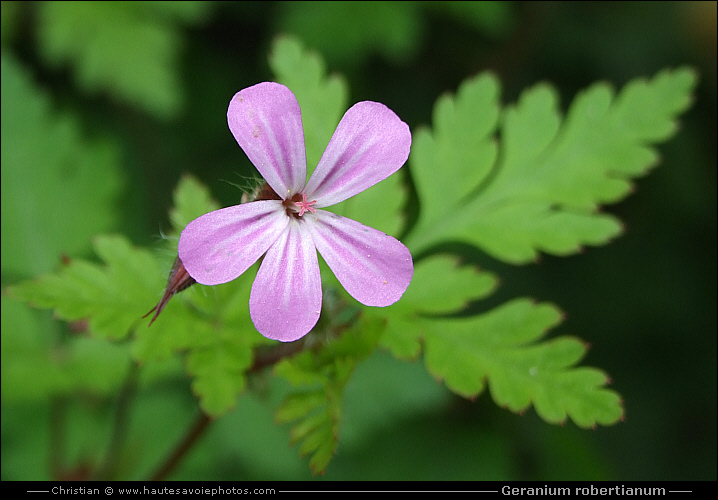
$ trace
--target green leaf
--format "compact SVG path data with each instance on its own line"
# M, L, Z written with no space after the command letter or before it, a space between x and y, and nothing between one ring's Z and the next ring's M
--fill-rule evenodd
M2 178L0 185L2 200L1 224L2 238L2 271L27 276L50 271L62 253L73 255L89 253L91 235L114 228L117 220L117 202L123 182L119 166L119 151L114 143L106 140L89 140L83 136L78 121L70 114L53 111L49 100L14 59L2 52Z
M483 391L487 380L494 400L499 405L520 413L533 403L540 417L551 423L563 422L568 416L581 427L613 423L623 415L618 394L602 387L608 380L603 373L593 368L573 367L585 354L585 346L578 340L566 337L540 342L546 332L560 323L563 314L553 306L546 304L535 305L528 299L517 299L480 315L471 317L449 317L445 314L461 311L470 299L478 299L491 295L497 284L497 277L468 266L457 266L456 260L443 255L435 255L419 260L411 284L400 301L387 308L369 308L364 314L380 318L386 323L379 343L399 359L416 358L424 348L426 366L431 374L444 382L449 389L463 397L474 398Z
M281 422L294 422L290 434L293 443L301 442L299 450L302 455L311 454L310 466L314 474L324 471L331 458L337 445L341 417L342 393L357 363L374 352L382 329L382 322L373 318L362 318L340 336L320 346L315 350L306 350L291 358L286 358L277 364L274 369L275 375L286 379L296 388L294 392L288 395L276 414L276 421Z
M547 304L534 304L528 299L516 299L487 313L471 318L456 320L436 320L425 336L425 361L430 372L436 377L443 380L450 389L460 395L473 398L483 391L487 379L494 402L515 412L523 412L532 402L540 418L551 423L563 423L568 415L580 428L614 423L622 417L623 412L619 395L603 387L608 381L607 376L595 368L573 367L585 354L586 346L576 339L564 337L536 343L546 332L561 321L561 313L554 306Z
M93 94L103 90L122 100L138 105L159 118L171 118L180 111L184 99L177 67L182 41L176 21L194 22L202 20L209 4L204 2L44 2L38 5L40 50L42 56L55 67L70 62L80 86Z
M183 175L175 189L173 197L173 206L170 212L170 218L173 230L178 236L188 223L204 214L220 209L220 205L213 199L208 188L191 175Z
M497 285L497 278L492 274L485 272L479 272L475 267L467 265L461 266L456 258L444 255L436 255L423 259L416 265L414 277L401 302L401 307L406 307L423 314L446 314L458 312L464 309L468 301L483 298L491 294Z
M345 80L336 74L327 78L324 60L315 53L307 50L297 39L285 36L275 39L269 58L269 64L278 81L290 88L297 98L301 108L305 139L307 159L307 171L309 175L313 172L346 108L348 89Z
M413 178L420 197L420 226L410 234L418 233L424 228L440 227L460 215L455 212L461 202L487 178L497 157L497 145L493 135L499 119L499 83L493 75L486 74L462 83L455 98L445 95L436 102L433 116L434 130L421 129L414 134L411 154L409 159Z
M421 203L419 222L406 241L412 252L420 252L442 240L460 240L476 245L496 258L512 263L524 263L535 259L540 251L558 255L574 254L584 245L602 245L620 233L622 225L613 217L596 212L599 205L619 201L631 191L631 178L644 173L656 162L657 155L650 145L667 139L676 130L675 117L689 106L696 78L694 72L686 68L659 73L652 81L632 81L616 98L605 84L594 85L575 99L565 120L560 119L556 92L543 83L524 92L516 105L507 108L501 121L498 154L494 144L496 140L498 87L492 76L483 75L463 83L455 98L441 98L434 108L434 131L423 130L416 134L410 161Z
M251 287L259 265L255 265L231 283L213 287L195 286L186 292L188 301L196 311L190 324L195 331L191 337L195 340L187 353L186 362L188 372L195 377L192 386L194 393L200 398L200 405L205 412L214 417L223 415L234 407L238 397L245 387L245 373L253 363L255 346L266 344L277 344L258 333L250 319L248 306Z
M238 396L243 390L245 386L245 373L252 363L253 346L250 335L243 335L232 328L226 327L220 330L207 328L203 333L213 340L207 346L194 348L187 356L187 371L195 377L192 385L193 391L200 399L200 405L207 414L216 417L220 416L234 407Z
M462 311L469 301L484 298L493 292L498 282L493 274L482 272L471 266L459 266L457 259L444 255L434 255L418 261L415 265L415 272L412 281L401 300L387 308L375 308L367 309L366 313L386 318L386 327L381 339L381 345L391 351L394 356L401 359L411 359L417 357L421 349L421 341L426 333L427 328L433 328L433 321L426 315L445 315Z
M164 280L156 258L149 251L133 248L125 238L120 236L104 236L94 239L94 249L106 265L104 266L80 260L73 260L57 273L45 275L35 280L17 284L8 288L9 296L29 303L35 307L53 309L59 318L70 321L88 318L90 330L102 338L124 339L156 300L156 291L164 289Z

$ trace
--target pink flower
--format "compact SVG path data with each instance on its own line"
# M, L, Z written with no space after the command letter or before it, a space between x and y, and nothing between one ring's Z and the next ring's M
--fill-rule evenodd
M321 312L322 290L317 254L318 250L344 288L358 301L368 306L389 306L403 295L413 277L413 263L409 250L395 238L350 219L333 214L322 209L342 201L372 186L398 170L408 158L411 142L410 128L383 104L367 101L357 103L345 113L310 179L306 181L306 159L300 107L293 93L281 84L264 82L240 91L231 100L228 111L229 128L239 144L274 192L269 198L222 209L204 215L189 223L181 235L178 248L180 258L190 276L201 284L214 285L233 281L264 255L250 294L250 315L257 330L266 337L286 342L300 339L316 325Z

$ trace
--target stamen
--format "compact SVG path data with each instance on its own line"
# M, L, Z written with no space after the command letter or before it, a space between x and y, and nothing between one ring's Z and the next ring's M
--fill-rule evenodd
M298 212L298 217L300 217L307 211L312 213L316 213L316 210L312 206L317 202L316 200L308 201L307 200L306 194L302 193L302 201L296 201L295 203L300 209L299 214Z

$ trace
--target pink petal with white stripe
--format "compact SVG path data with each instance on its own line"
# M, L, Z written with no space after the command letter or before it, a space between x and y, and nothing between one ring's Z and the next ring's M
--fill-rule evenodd
M262 176L280 197L285 198L289 192L295 193L302 189L306 182L306 156L300 107L293 93L285 86L271 82L264 82L242 90L235 95L230 103L227 114L229 127L236 140Z
M413 262L409 250L398 240L379 231L349 219L318 209L315 215L307 219L306 225L317 249L345 289L358 301L369 306L388 306L395 302L403 295L413 277Z
M400 120L394 112L382 104L369 101L364 101L356 104L347 111L340 122L319 163L308 182L304 191L309 199L317 199L317 207L326 207L340 202L372 186L397 171L407 160L411 144L411 135L408 125Z
M179 257L190 276L201 284L214 285L229 282L244 273L277 239L286 230L289 220L279 200L266 200L229 207L208 213L190 222L182 232L178 246Z
M265 337L285 342L297 340L309 332L316 324L321 313L322 294L320 273L316 251L311 237L303 231L306 222L292 219L284 235L278 239L267 252L258 272L251 291L249 305L251 318L257 330Z

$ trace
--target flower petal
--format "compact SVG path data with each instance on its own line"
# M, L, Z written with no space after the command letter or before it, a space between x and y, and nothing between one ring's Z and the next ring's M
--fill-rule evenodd
M318 209L315 215L307 220L307 226L312 236L315 246L345 289L358 301L369 306L387 306L395 302L403 295L413 277L413 262L409 250L400 242L394 238L358 222Z
M303 231L305 223L292 219L285 234L276 241L268 251L260 267L251 291L249 305L251 318L258 331L267 338L288 342L296 340L307 334L316 324L320 315L322 300L321 278L316 251L311 237Z
M317 207L326 207L342 201L372 186L398 170L407 161L411 143L411 135L408 125L401 121L395 113L381 103L367 101L357 103L347 111L340 122L319 163L308 182L304 191L309 199L317 199Z
M289 220L279 200L265 200L229 207L208 213L190 222L181 233L178 247L179 257L190 276L201 284L212 285L229 282L242 274L249 267L258 260L286 229Z
M285 86L271 82L264 82L242 90L235 95L230 103L227 114L229 127L233 135L250 160L274 191L284 199L289 192L297 194L306 184L306 159L304 138L300 107L293 93Z

